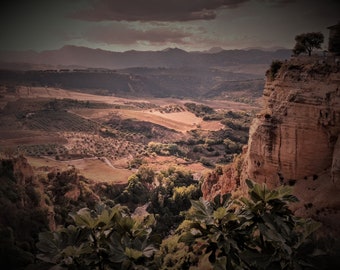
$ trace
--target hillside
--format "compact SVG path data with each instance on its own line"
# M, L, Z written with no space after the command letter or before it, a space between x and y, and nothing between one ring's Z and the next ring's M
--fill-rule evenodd
M61 88L102 95L110 95L132 97L199 97L208 96L212 98L217 97L227 93L231 96L235 93L242 91L248 92L250 96L256 98L260 96L260 92L264 83L263 79L256 75L230 72L218 69L198 68L187 68L169 69L161 68L134 68L118 70L73 69L75 70L64 69L56 70L17 71L13 70L0 70L0 85L14 87L19 85Z
M339 68L331 58L324 62L317 58L299 58L280 63L280 69L269 68L264 94L264 108L254 119L249 132L250 119L254 117L256 107L227 100L205 100L199 103L190 99L160 98L128 98L100 96L55 88L17 85L6 85L1 88L0 135L1 158L0 163L1 192L0 215L0 261L10 269L49 269L53 267L82 267L120 269L126 264L157 269L172 267L176 269L224 267L228 258L236 270L241 264L244 269L283 269L281 262L291 270L312 263L318 269L325 270L338 263L339 207L339 117ZM135 68L134 72L152 74L153 70ZM310 217L322 223L321 232L318 223L300 216ZM221 89L215 88L217 92L227 95ZM264 188L261 183L266 183L271 189ZM211 201L199 199L202 195Z

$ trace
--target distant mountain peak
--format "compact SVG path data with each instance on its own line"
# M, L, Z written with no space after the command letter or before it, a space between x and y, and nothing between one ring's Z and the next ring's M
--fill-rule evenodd
M220 47L213 47L208 50L204 52L208 53L218 53L224 51L224 49Z
M172 48L168 47L170 48L165 48L167 49L162 50L162 52L175 52L188 53L184 50L180 49L176 47Z

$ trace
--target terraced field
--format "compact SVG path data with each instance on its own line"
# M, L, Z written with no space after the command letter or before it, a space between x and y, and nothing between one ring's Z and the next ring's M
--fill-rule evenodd
M38 172L43 173L46 168L62 169L68 166L74 166L86 177L93 180L124 183L139 165L145 162L158 169L176 164L200 174L210 169L211 164L230 162L246 140L249 115L245 113L251 111L255 107L226 100L206 100L195 109L208 108L211 115L197 114L186 107L188 102L195 108L196 101L169 98L133 99L100 96L68 91L61 89L37 87L18 87L15 93L2 93L1 102L3 109L0 113L0 153L7 155L19 152L30 158Z

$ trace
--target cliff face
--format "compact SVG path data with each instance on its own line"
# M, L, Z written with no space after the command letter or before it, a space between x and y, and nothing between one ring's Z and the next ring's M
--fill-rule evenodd
M220 181L206 180L202 187L209 187L209 190L216 190L215 186L221 186L220 193L230 192L235 185L245 186L245 178L261 183L266 183L270 188L283 184L292 186L294 194L299 198L300 202L293 206L293 210L299 215L312 217L323 222L333 229L340 228L340 195L340 65L336 63L334 58L326 59L319 57L299 57L285 62L273 76L268 72L266 85L263 94L264 103L262 112L254 119L250 129L249 140L242 156L243 161L239 179L233 179L234 172L219 177ZM207 190L203 190L206 199L210 199L219 192L212 194ZM228 189L221 181L231 183Z
M340 67L333 59L309 58L298 57L282 64L274 78L268 76L263 95L264 101L263 110L253 122L250 131L250 137L244 158L243 167L240 184L244 186L244 180L248 178L272 187L284 184L292 186L294 194L299 198L300 202L292 206L297 215L312 217L322 222L327 230L340 234L340 136Z
M334 64L320 63L321 59L313 58L309 59L297 58L283 64L273 80L267 79L264 91L264 110L252 124L246 157L245 173L243 178L247 177L259 182L264 182L271 186L282 184L293 183L302 179L317 178L328 170L332 173L331 178L334 183L339 179L339 144L338 139L340 132L340 76L339 67Z

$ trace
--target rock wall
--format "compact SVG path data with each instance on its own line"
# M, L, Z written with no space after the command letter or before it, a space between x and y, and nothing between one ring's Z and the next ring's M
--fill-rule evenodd
M293 184L297 181L303 179L314 178L328 170L332 171L332 181L336 183L339 179L339 160L338 139L340 132L340 67L331 61L327 63L318 58L297 58L284 62L274 79L267 79L263 95L264 99L264 109L252 123L246 156L243 179L247 178L266 183L270 186L276 186L282 184Z
M284 184L292 186L294 193L300 201L291 207L299 216L308 216L320 221L324 224L324 229L340 236L340 105L340 66L336 63L334 58L325 59L320 57L298 57L285 62L273 78L268 76L263 95L264 103L263 110L252 123L250 130L250 137L244 158L243 168L240 182L244 187L244 180L248 178L272 187Z
M253 121L250 130L248 145L244 149L241 159L242 165L229 165L223 175L218 176L218 179L207 178L202 186L205 198L210 199L219 193L230 192L236 185L242 193L246 191L245 178L261 183L265 183L270 187L275 187L281 185L290 185L300 202L292 205L292 209L299 215L312 217L324 223L324 227L340 236L340 109L340 66L332 56L327 59L320 57L300 57L285 61L275 74L269 71L263 94L263 109ZM235 172L235 167L239 168L240 173ZM235 179L235 175L240 176Z

